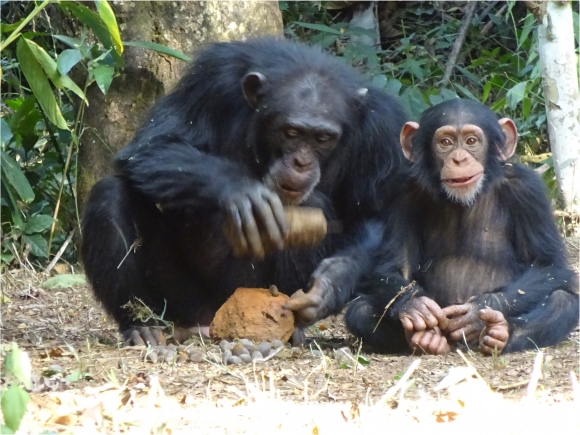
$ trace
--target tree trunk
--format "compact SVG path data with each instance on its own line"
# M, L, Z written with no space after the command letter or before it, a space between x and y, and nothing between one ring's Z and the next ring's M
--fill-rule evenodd
M570 1L551 1L547 2L527 2L528 7L539 21L539 53L543 71L543 85L549 137L557 179L561 189L567 211L580 215L580 97L578 79L577 58L575 50L572 10Z
M187 64L182 61L148 50L126 46L124 52L125 68L120 77L115 77L105 97L95 83L88 89L87 94L90 106L85 111L84 124L86 128L81 138L77 192L81 207L92 185L110 171L112 158L118 149L130 141L146 110L152 103L171 89ZM160 1L154 2L130 1L117 1L111 4L116 16L123 41L149 41L165 45L189 55L204 43L242 39L270 34L282 35L283 30L282 19L277 2L259 1L237 1L233 2L211 1L199 2L195 1L179 2Z

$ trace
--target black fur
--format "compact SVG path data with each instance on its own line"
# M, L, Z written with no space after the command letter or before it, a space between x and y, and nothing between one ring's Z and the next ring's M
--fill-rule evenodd
M344 64L316 49L285 41L262 39L256 41L213 44L202 50L175 89L155 104L133 140L117 154L116 162L117 174L99 181L93 189L84 213L82 255L87 275L96 296L125 332L137 323L120 307L136 296L160 314L165 308L165 318L183 326L208 325L215 312L238 287L267 287L274 283L287 295L307 287L311 276L324 258L347 257L349 266L341 276L334 278L335 296L327 305L321 317L338 312L351 297L361 275L370 265L370 255L382 238L382 227L375 219L387 198L381 191L389 191L389 179L404 161L398 145L398 134L406 119L398 103L380 90L370 87L364 79ZM278 150L267 148L257 126L283 105L284 92L291 92L294 83L307 75L314 75L324 86L325 95L349 109L337 115L344 131L336 149L321 162L321 180L304 205L322 207L328 219L342 219L345 233L337 236L328 235L320 246L310 249L290 249L267 255L264 260L235 258L222 234L224 218L222 199L251 180L261 180ZM240 90L243 77L250 71L261 71L268 79L264 105L257 110L251 108ZM362 87L369 87L369 93L362 98L356 92Z
M461 100L455 100L429 109L420 120L421 127L413 142L414 157L419 156L409 177L401 182L402 193L397 203L391 206L388 228L392 229L383 241L381 257L370 279L361 285L359 297L352 302L346 313L347 326L356 335L385 352L399 352L408 349L399 317L399 310L411 297L428 296L442 307L463 303L472 296L481 308L488 306L503 313L509 325L510 337L504 352L554 345L563 340L578 325L579 305L576 276L567 266L564 244L557 231L541 179L531 170L521 165L501 164L497 157L497 148L503 146L505 138L494 113L480 104ZM431 139L435 130L442 125L455 125L461 115L461 121L478 125L483 129L491 146L486 165L486 184L474 204L469 207L447 199L434 172ZM376 328L377 323L387 305L413 279L417 284L413 289L397 297Z

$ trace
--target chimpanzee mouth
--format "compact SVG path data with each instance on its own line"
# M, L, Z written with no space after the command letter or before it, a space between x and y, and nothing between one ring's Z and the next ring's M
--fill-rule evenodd
M443 180L444 183L451 187L464 187L472 184L480 179L482 175L482 171L478 173L470 176Z

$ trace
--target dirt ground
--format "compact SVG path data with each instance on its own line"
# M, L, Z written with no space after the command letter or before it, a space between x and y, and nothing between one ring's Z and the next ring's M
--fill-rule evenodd
M59 432L172 434L184 432L236 434L247 433L291 433L320 434L341 431L365 433L376 428L402 428L412 431L488 433L493 430L503 433L534 433L557 429L566 433L580 433L580 391L570 372L579 378L580 334L577 329L567 341L556 347L543 349L542 376L535 390L528 394L528 386L537 352L531 351L490 358L471 352L444 356L388 356L361 351L361 356L369 363L361 366L335 358L335 350L350 344L340 316L322 322L309 330L310 346L296 353L286 348L271 360L257 365L229 366L209 362L174 364L145 362L145 348L120 348L115 327L86 287L42 289L41 284L46 277L26 271L11 270L2 275L3 302L1 308L2 343L15 342L31 356L34 378L30 404L19 433ZM191 344L207 352L215 352L216 346L207 340L193 339ZM410 381L400 379L416 359L420 364L410 375Z

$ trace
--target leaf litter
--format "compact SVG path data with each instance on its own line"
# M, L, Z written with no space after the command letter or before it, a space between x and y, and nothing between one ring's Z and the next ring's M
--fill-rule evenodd
M2 275L2 346L14 342L30 356L33 374L30 403L18 433L37 433L48 430L63 433L148 433L155 434L202 433L252 434L287 433L323 434L344 430L354 434L399 427L412 431L488 433L526 434L557 429L573 434L580 429L580 390L578 386L580 333L577 329L566 342L554 347L489 358L470 352L444 356L395 356L370 353L356 345L346 331L341 316L326 319L309 330L310 346L297 351L287 346L273 358L259 364L228 366L208 357L220 352L219 346L205 339L189 340L188 347L197 349L206 357L200 362L151 363L147 361L145 346L119 347L116 328L86 286L73 281L72 286L43 289L41 285L47 277L24 270L11 270Z

